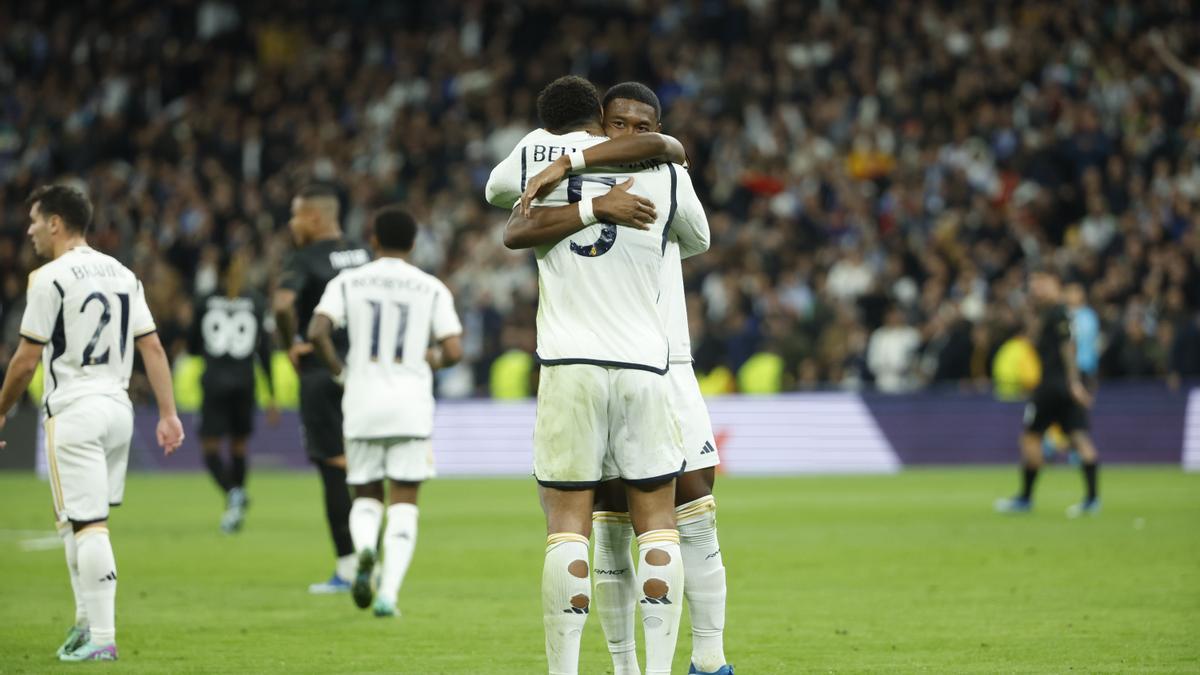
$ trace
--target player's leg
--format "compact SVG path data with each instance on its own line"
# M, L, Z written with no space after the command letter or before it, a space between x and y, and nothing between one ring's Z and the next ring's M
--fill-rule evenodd
M351 503L347 481L342 432L341 390L326 371L305 372L301 377L301 411L307 453L318 471L322 484L325 513L336 556L336 569L328 581L311 585L310 592L319 594L348 591L358 565L348 523Z
M86 642L60 656L63 661L112 660L117 659L115 613L117 571L108 529L109 505L118 505L122 499L129 440L132 434L132 413L127 405L105 397L90 397L76 402L48 424L47 443L58 479L61 498L60 512L70 523L74 535L80 592L89 624L89 635Z
M231 393L228 401L230 416L230 454L229 491L226 516L222 523L223 529L227 532L236 532L241 528L249 502L245 487L247 467L247 440L253 431L253 420L255 407L253 387L246 387Z
M539 485L539 496L547 521L547 541L542 576L542 602L548 672L552 675L572 675L578 672L581 636L591 604L591 585L587 560L593 497L591 488L559 489L543 485Z
M995 510L1004 513L1019 513L1028 512L1032 506L1032 496L1037 477L1044 460L1042 445L1042 437L1054 421L1053 402L1046 397L1039 397L1036 393L1025 408L1024 417L1025 429L1019 437L1019 442L1021 457L1021 487L1017 495L1011 498L1000 499L995 502Z
M413 556L417 539L418 515L417 498L420 484L436 476L432 444L429 439L391 439L386 442L386 471L389 481L389 491L386 523L382 537L383 569L374 607L375 615L381 617L394 616L399 592Z
M347 470L347 482L354 497L348 519L348 523L353 544L357 563L351 590L352 598L356 606L364 609L369 606L374 595L372 584L375 567L378 560L378 543L384 515L384 444L376 440L366 439L346 439L345 443Z
M58 534L63 541L65 554L75 605L75 620L72 626L68 629L66 637L55 654L60 657L65 653L74 651L88 640L89 636L87 613L80 585L77 549L74 531L69 522L59 522L57 526Z
M629 485L628 494L631 518L639 549L636 584L639 594L646 653L646 675L669 675L677 641L682 609L685 571L680 546L680 536L675 524L674 501L674 475L665 481L640 481Z
M198 434L204 463L215 484L221 489L223 495L227 496L231 487L229 471L222 460L221 447L223 438L230 433L227 398L222 391L206 391L202 402Z
M684 591L687 600L692 628L692 647L691 670L697 673L731 673L733 668L726 663L723 646L727 590L726 574L717 533L716 502L713 493L719 456L708 412L690 363L672 364L667 376L673 405L679 416L686 470L676 481L675 509L686 580Z
M612 372L614 394L610 400L612 422L609 433L610 449L626 485L632 523L639 547L636 580L645 641L647 674L669 674L677 640L682 608L684 571L675 511L675 480L684 468L683 437L665 376L631 369Z
M682 473L676 484L676 516L686 580L685 587L692 627L692 667L696 673L716 673L733 672L727 665L723 644L727 592L726 573L717 532L716 503L712 493L716 471L713 466Z
M597 489L592 513L595 544L593 552L593 574L595 578L595 608L600 620L613 663L614 675L625 675L640 672L636 651L635 610L638 599L634 574L635 566L631 549L633 533L623 481L617 479L603 482Z
M594 490L602 477L608 430L608 369L586 365L541 367L534 438L534 473L539 485L539 495L547 522L547 541L542 576L542 603L546 653L550 673L577 673L580 641L591 603L591 587L588 563L588 537L591 531Z
M1076 403L1064 421L1064 425L1070 436L1073 446L1079 454L1085 486L1085 495L1081 502L1069 508L1067 512L1068 516L1073 517L1098 513L1100 508L1098 489L1099 455L1089 431L1088 410Z

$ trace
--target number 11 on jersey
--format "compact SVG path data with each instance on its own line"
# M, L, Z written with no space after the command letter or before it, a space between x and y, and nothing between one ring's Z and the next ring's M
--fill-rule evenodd
M372 333L370 357L372 361L377 361L379 357L383 304L376 300L368 300L372 314ZM401 362L403 358L405 337L406 335L409 307L406 303L396 302L394 303L398 310L398 317L394 358L395 362Z

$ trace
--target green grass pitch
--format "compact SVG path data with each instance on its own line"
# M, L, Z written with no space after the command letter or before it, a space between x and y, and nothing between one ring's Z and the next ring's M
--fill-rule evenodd
M935 673L1200 672L1200 477L1173 469L1113 468L1102 475L1106 511L1097 518L1069 522L1062 512L1081 490L1078 472L1058 467L1042 475L1035 514L1004 517L990 513L991 501L1016 487L1016 469L914 470L888 477L722 478L718 485L720 533L729 577L727 653L740 674L931 672ZM424 488L417 552L399 600L403 618L386 622L354 608L348 596L309 597L306 584L327 577L332 566L315 475L300 473L251 474L252 507L244 532L231 538L218 533L220 499L204 475L134 475L110 525L119 567L118 626L122 662L82 666L107 672L544 673L539 583L544 536L533 485L527 480L438 480ZM61 548L36 549L50 535L48 488L30 475L0 475L0 673L62 672L52 656L73 612ZM598 619L591 616L584 635L581 673L611 672ZM685 612L675 672L686 673L690 637Z

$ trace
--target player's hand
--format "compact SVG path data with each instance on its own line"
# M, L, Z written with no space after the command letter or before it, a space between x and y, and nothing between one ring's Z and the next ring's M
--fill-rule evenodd
M563 155L557 159L527 182L525 190L520 199L521 212L524 218L529 218L531 211L530 203L536 198L542 197L549 193L567 174L571 167L569 156Z
M4 430L7 420L7 414L0 414L0 431ZM0 449L6 448L6 441L0 439Z
M1086 408L1090 408L1093 402L1092 395L1080 381L1076 380L1071 382L1070 386L1072 395L1079 404Z
M181 445L185 437L182 424L177 415L173 415L168 417L163 417L159 420L156 431L157 442L164 451L164 455L169 456Z
M653 202L640 196L629 193L635 179L629 178L625 182L615 186L607 193L593 200L594 212L600 222L617 224L641 230L648 230L657 217Z
M292 345L288 351L288 357L295 369L299 372L300 366L300 361L303 356L313 353L314 349L313 345L308 342L299 342Z
M273 403L273 402L266 407L266 421L271 428L276 428L279 426L281 419L281 415L278 406Z

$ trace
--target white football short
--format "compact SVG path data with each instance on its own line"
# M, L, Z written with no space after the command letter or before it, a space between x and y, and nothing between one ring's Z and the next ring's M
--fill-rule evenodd
M436 475L432 443L428 438L393 437L377 439L345 439L345 452L347 467L347 485L362 485L386 479L403 482L421 482L432 478Z
M680 425L684 444L683 448L687 471L714 467L720 463L710 417L691 363L672 363L666 376L670 390L671 402L675 409Z
M77 399L44 422L50 483L56 516L59 522L83 522L107 519L110 507L122 503L133 427L133 412L129 403L107 396L96 395Z
M678 474L683 465L683 443L678 420L671 405L666 376L643 370L580 364L541 367L534 440L534 476L542 485L566 489L591 487L608 477L619 477L631 482L652 481ZM612 476L605 476L605 467L611 467Z

